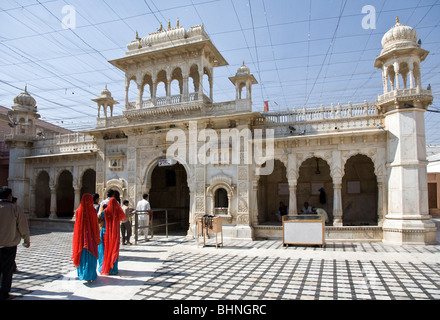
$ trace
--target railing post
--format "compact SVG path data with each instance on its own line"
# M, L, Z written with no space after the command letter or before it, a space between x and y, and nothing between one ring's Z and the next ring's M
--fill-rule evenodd
M138 214L136 211L135 216L135 243L137 246L138 238Z
M168 239L168 210L166 208L165 212L165 216L166 220L165 222L166 226L166 236Z

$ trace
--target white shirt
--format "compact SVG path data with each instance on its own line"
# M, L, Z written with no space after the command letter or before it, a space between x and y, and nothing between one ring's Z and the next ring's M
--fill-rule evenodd
M317 207L316 212L318 215L322 215L324 217L324 221L327 222L329 221L328 216L325 210L320 208L318 208Z
M138 212L141 225L145 223L146 224L148 225L149 223L149 215L147 214L147 210L152 210L148 201L144 199L143 199L139 201L136 207L136 211Z
M138 202L136 207L136 211L142 211L143 214L145 214L147 210L151 210L151 209L150 205L148 201L144 199L143 199Z
M304 207L301 211L302 214L311 214L313 213L312 208L313 207L309 206L306 208Z

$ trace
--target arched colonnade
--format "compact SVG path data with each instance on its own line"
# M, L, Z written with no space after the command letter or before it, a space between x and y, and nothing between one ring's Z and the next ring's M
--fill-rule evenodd
M194 63L194 64L177 67L168 66L163 68L159 68L154 72L137 73L127 74L125 88L126 90L125 103L127 109L137 109L176 103L186 102L196 100L208 97L211 102L213 99L213 68L208 66L204 66Z
M336 158L311 155L307 155L289 161L287 156L274 159L274 171L268 176L256 176L257 195L256 206L252 219L254 225L271 224L279 220L277 213L281 202L288 207L289 216L301 213L304 203L308 202L311 207L324 209L328 214L330 220L329 224L336 226L380 225L386 208L383 182L382 167L374 164L375 157L354 152L346 154L342 159L333 154ZM335 165L335 160L341 160L342 166Z
M76 209L79 206L81 198L84 193L95 193L96 183L96 174L95 170L91 168L87 168L78 173L79 179L75 179L75 172L66 168L57 170L55 174L51 175L51 170L43 169L37 171L34 180L31 184L30 212L37 218L72 218Z

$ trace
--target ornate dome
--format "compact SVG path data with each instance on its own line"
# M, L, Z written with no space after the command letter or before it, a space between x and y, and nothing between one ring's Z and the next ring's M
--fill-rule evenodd
M243 62L243 65L238 68L236 75L237 76L249 75L250 73L250 69L244 64L244 60Z
M99 97L100 98L112 98L111 92L107 89L107 85L106 85L104 90L101 93Z
M14 107L16 107L12 109L22 108L27 109L31 111L35 111L36 109L36 101L27 91L27 87L25 87L25 91L21 93L14 98Z
M173 29L169 28L168 30L162 30L152 33L145 37L141 39L141 45L144 47L149 46L160 43L173 41L186 38L187 37L185 29L179 26Z
M396 24L387 32L385 34L382 39L382 46L384 50L389 49L393 47L400 47L398 48L409 46L413 47L417 45L417 37L418 37L417 33L413 28L400 23L398 17L396 19Z

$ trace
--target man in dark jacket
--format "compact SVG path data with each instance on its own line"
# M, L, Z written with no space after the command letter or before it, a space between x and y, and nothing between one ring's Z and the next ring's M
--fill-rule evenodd
M17 246L23 237L24 241L23 245L28 249L30 245L30 234L27 221L22 210L16 204L12 203L12 190L7 187L0 188L0 276L1 280L0 287L0 300L5 300L9 298L9 293L11 289L13 272L14 272L14 263L17 250Z

